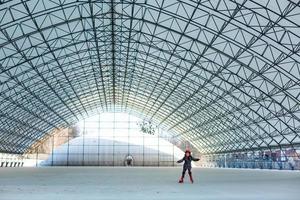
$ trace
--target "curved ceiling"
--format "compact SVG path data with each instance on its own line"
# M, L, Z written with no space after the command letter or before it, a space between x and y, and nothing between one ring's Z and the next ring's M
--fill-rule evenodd
M275 0L215 0L205 1L197 0L174 1L163 0L59 1L37 0L25 1L1 1L0 10L0 151L22 153L33 143L55 128L68 126L96 112L119 111L140 113L157 122L181 138L188 140L203 153L214 153L292 147L300 144L300 34L300 12L299 1Z

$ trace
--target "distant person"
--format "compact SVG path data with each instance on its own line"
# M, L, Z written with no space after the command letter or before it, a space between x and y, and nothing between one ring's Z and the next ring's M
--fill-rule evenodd
M183 169L182 174L182 175L179 180L179 183L183 183L184 178L186 170L188 170L188 172L190 179L191 183L195 182L193 180L191 169L192 169L191 162L193 161L197 161L201 160L199 158L195 158L191 156L191 151L187 149L185 152L185 154L183 158L177 161L177 163L182 163L184 161Z
M125 160L125 165L128 166L133 166L133 157L130 155L128 155Z

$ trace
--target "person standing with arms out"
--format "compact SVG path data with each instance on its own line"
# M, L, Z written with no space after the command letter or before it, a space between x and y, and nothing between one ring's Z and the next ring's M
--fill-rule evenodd
M187 149L185 152L185 154L183 158L177 161L177 163L182 163L184 161L183 169L182 174L182 175L179 180L179 183L183 183L184 178L186 171L187 169L188 171L188 172L190 179L191 183L195 182L193 180L191 169L192 169L191 162L193 161L197 161L201 160L199 158L195 158L191 156L191 151Z

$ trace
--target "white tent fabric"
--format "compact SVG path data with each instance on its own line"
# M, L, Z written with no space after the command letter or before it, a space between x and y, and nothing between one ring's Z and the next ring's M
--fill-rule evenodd
M49 155L48 159L40 163L41 166L117 166L126 166L126 156L132 156L133 160L132 166L172 166L177 165L176 161L182 158L184 154L184 152L169 142L163 139L159 139L159 145L147 145L143 146L140 141L134 142L129 142L122 137L101 137L89 136L85 137L81 136L70 141L54 150L52 154ZM156 141L158 137L152 136ZM150 138L151 136L146 136Z

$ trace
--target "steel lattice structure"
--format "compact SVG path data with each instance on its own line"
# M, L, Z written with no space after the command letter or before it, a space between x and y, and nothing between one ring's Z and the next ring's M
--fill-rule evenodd
M57 127L66 127L97 112L120 111L139 114L162 125L179 138L188 140L203 153L216 153L289 147L300 145L300 2L295 0L128 0L70 1L28 0L2 1L0 6L0 151L18 153L22 153L35 142Z

